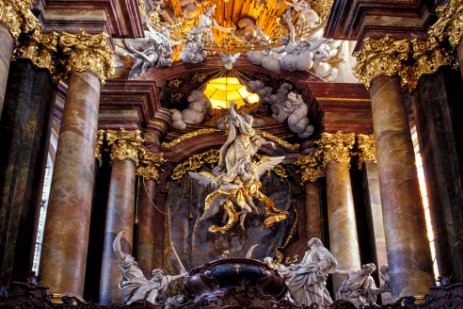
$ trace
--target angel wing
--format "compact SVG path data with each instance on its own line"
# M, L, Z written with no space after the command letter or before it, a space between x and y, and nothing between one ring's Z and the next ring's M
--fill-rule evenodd
M206 199L210 200L210 204L205 205L204 210L204 212L200 218L200 221L203 221L213 217L217 214L218 214L220 210L222 207L222 205L228 197L222 194L218 191L213 191L215 192L210 193Z
M255 165L255 175L259 178L267 171L274 167L278 164L282 162L285 157L286 156L278 156L274 157L266 156L262 156L260 160Z
M194 179L201 185L206 187L210 186L212 190L216 190L219 185L217 179L213 174L209 172L204 171L198 173L192 172L188 172L189 176Z

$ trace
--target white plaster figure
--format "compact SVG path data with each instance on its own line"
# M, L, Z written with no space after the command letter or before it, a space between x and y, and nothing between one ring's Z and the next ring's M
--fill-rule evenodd
M152 277L148 280L144 275L137 262L132 255L122 252L121 239L124 233L120 231L114 240L113 247L115 253L118 258L122 271L122 277L119 283L119 287L126 304L129 305L136 301L143 300L155 305L159 305L162 304L165 297L163 293L168 287L171 282L188 274L184 273L176 276L165 275L161 269L154 269L152 272Z
M374 263L363 264L360 270L337 270L336 274L347 275L347 277L340 286L336 294L336 299L339 300L339 299L351 302L358 308L366 306L372 306L376 305L376 295L373 290L376 290L376 285L371 274L377 269Z
M290 265L289 268L293 273L292 277L288 280L288 288L290 293L296 304L309 306L316 303L319 307L328 307L333 301L326 287L326 282L328 275L335 272L337 262L333 255L324 247L320 239L316 238L311 238L308 242L308 249L300 263Z

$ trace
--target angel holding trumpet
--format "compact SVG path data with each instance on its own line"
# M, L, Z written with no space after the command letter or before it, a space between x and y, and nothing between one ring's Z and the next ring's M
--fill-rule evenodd
M264 221L264 227L269 228L278 222L286 219L288 215L287 210L280 210L275 207L273 201L260 191L261 186L260 177L265 173L283 161L284 156L271 157L262 155L259 161L253 163L252 159L263 144L270 144L273 148L275 143L267 141L256 133L252 127L253 119L250 115L243 116L234 110L234 104L232 103L230 109L229 131L227 140L220 150L219 162L217 167L211 172L188 173L193 178L201 185L210 187L214 191L207 196L205 200L204 213L199 220L206 220L218 214L222 207L228 217L227 223L223 226L211 225L208 230L213 233L224 233L231 229L239 220L241 229L245 231L245 221L247 214L253 212L260 214L259 210L254 203L254 198L258 199L264 206L267 217Z

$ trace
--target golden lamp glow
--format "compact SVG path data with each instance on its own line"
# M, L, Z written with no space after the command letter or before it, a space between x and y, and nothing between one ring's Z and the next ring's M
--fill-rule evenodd
M206 88L203 93L208 97L213 108L218 109L226 109L230 108L230 102L233 101L235 102L236 109L238 109L246 104L251 104L258 103L260 99L258 95L254 93L248 91L245 85L241 84L240 80L235 77L220 77L211 80L207 82Z

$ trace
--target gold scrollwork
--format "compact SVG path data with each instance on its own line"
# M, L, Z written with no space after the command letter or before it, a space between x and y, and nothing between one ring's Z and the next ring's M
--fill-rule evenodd
M20 34L23 33L28 33L39 27L39 23L37 19L30 9L30 6L33 2L33 0L0 0L0 22L7 27L11 34L14 40L17 41Z
M300 145L298 144L291 144L284 140L272 134L265 131L259 130L255 130L256 134L258 134L262 136L264 138L270 141L274 142L283 147L287 149L287 150L296 151L300 148Z
M57 50L59 36L58 33L54 32L43 34L38 27L35 31L30 34L22 36L19 44L15 51L15 57L23 59L30 59L36 67L47 69L53 76L55 80L59 79L59 75L57 72L54 57Z
M209 75L207 73L203 72L198 72L197 74L196 72L192 78L192 81L196 83L202 83L207 79Z
M97 133L97 138L95 150L95 158L96 158L98 162L100 167L102 166L102 148L104 143L105 137L105 131L103 130L98 130Z
M185 134L175 139L170 142L164 142L160 145L165 149L169 149L189 139L191 139L198 136L203 135L219 132L221 131L221 130L213 128L209 128L205 129L201 129L188 133Z
M189 171L195 171L202 167L205 163L212 164L218 162L219 158L219 149L213 149L206 152L198 154L195 154L189 158L185 161L179 164L174 168L171 178L175 180L179 180Z
M452 0L446 4L441 6L436 10L440 15L439 19L433 25L428 33L431 36L435 36L440 42L444 42L447 38L449 42L454 48L458 46L463 36L463 0Z
M429 36L426 41L422 40L414 39L411 42L413 54L415 61L413 65L410 69L407 81L411 90L415 89L420 77L425 74L434 74L441 66L450 66L456 69L458 66L457 60L454 56L452 51L448 50L439 42L437 40L435 36Z
M83 29L81 32L77 34L62 32L59 39L59 43L64 53L69 56L67 60L66 69L67 72L75 71L78 72L84 72L88 70L98 75L102 84L105 82L106 78L113 74L115 70L115 65L110 57L114 53L108 45L108 34L104 33L93 35L88 34Z
M366 134L358 134L357 137L357 147L360 151L359 156L359 167L361 167L362 163L366 161L374 162L375 163L377 162L376 157L376 142L373 134L368 135Z
M292 163L300 167L301 179L303 183L310 182L315 182L319 178L323 177L326 174L324 174L322 154L319 150L305 155L301 155Z
M131 160L138 166L140 157L146 150L142 145L144 141L139 130L132 130L128 131L122 128L118 131L112 130L107 130L105 133L106 140L108 144L111 148L110 156L112 160L118 159L119 160Z
M149 151L145 151L141 159L141 163L137 170L137 175L143 176L147 180L151 179L157 181L159 180L159 173L161 169L162 164L166 162L163 156L163 153L159 152L155 153Z
M322 133L321 138L315 142L319 147L318 151L323 151L323 164L326 168L326 164L331 161L340 162L350 162L351 155L351 151L355 142L355 134L353 133L344 134L339 131L333 134L331 133Z
M353 54L357 59L357 63L353 68L353 73L365 86L368 89L373 78L381 74L388 76L400 75L402 70L402 62L409 58L410 45L407 39L399 40L394 40L388 36L383 37L385 38L377 39L368 38L364 40L364 45L363 49Z

